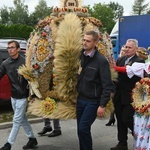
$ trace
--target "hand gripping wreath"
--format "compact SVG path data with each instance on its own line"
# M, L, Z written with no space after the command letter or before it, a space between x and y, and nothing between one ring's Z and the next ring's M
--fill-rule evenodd
M150 116L150 78L142 78L140 81L135 84L135 87L132 92L133 92L132 95L133 100L132 105L135 111L141 114L146 116Z

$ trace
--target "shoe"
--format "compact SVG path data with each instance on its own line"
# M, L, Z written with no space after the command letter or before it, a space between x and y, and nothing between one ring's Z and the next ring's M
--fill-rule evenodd
M43 130L38 133L39 135L43 135L47 133L47 132L51 132L52 131L52 127L44 127Z
M28 149L32 149L36 147L38 143L36 138L29 138L29 140L27 144L22 147L23 149L24 150Z
M110 148L110 150L128 150L128 147L124 145L118 144L114 147Z
M109 120L109 121L106 125L106 126L110 126L115 124L115 119L113 119Z
M109 122L105 125L107 126L111 126L112 123L114 126L115 120L115 113L113 111L110 115L110 117Z
M0 148L0 150L11 150L11 144L7 142L4 146Z
M62 130L54 130L47 136L49 137L53 137L58 136L62 134L61 131Z

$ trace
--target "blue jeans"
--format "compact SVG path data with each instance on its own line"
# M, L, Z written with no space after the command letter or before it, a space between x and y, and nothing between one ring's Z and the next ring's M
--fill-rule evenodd
M59 124L59 119L54 119L44 118L44 121L45 127L51 127L51 121L53 121L54 130L58 130L56 131L61 130L60 123Z
M23 127L28 138L34 138L34 135L31 127L27 119L26 114L27 103L28 103L26 98L20 99L11 98L11 102L14 113L13 121L13 125L9 136L8 141L11 145L14 144L15 141L21 125L23 126L21 127Z
M99 101L97 100L86 100L78 98L77 101L77 128L78 136L79 140L80 150L92 150L93 148L92 143L91 130L91 126L95 120L97 116L97 110L99 106Z

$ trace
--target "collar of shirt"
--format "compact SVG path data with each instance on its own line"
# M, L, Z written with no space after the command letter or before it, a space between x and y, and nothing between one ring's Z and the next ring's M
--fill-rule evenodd
M125 62L125 65L128 64L132 57L135 57L133 56L129 57L128 56Z
M132 55L134 56L129 57L129 59L130 59L136 55Z
M85 50L84 53L85 56L93 57L95 53L95 50L93 50L89 53L87 55Z
M134 58L134 55L130 57L127 57L127 60L130 60L133 56Z

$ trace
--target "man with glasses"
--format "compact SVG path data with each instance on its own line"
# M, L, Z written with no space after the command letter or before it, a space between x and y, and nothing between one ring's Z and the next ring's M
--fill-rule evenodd
M17 70L21 65L25 64L25 58L19 54L20 48L20 46L18 42L16 41L12 41L8 42L8 52L10 56L10 57L3 61L0 67L0 80L6 73L8 76L10 81L11 87L11 102L14 113L13 121L13 125L7 142L0 150L10 150L15 141L21 125L24 129L26 134L29 139L28 143L22 147L24 148L22 149L29 149L33 148L38 144L36 139L34 135L31 127L28 121L26 116L27 100L29 90L27 89L28 85L27 81L21 76L19 75Z

